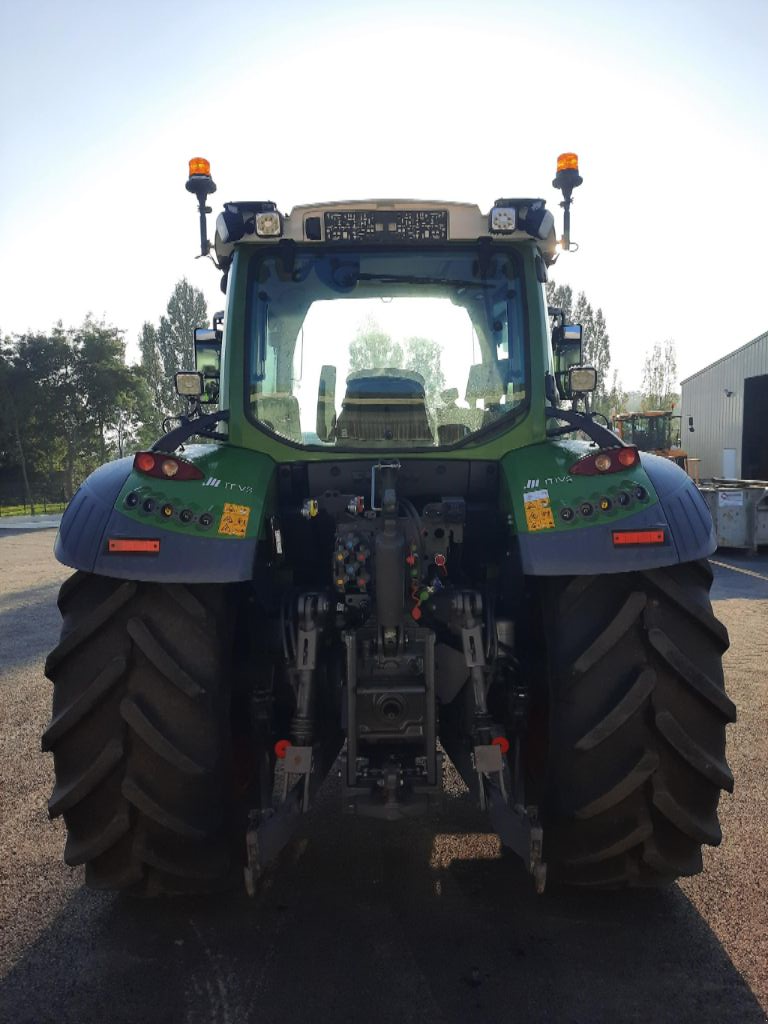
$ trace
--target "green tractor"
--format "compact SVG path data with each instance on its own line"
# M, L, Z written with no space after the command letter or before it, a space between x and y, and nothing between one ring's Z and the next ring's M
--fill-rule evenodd
M227 202L209 243L206 201L215 188L207 161L192 160L187 188L198 198L202 250L222 271L227 309L195 334L197 368L175 378L189 410L151 449L101 467L82 484L63 517L55 548L57 558L77 571L61 588L62 635L45 668L54 685L53 716L42 743L54 756L56 783L48 809L67 823L66 863L85 866L88 885L148 893L216 890L243 876L250 893L297 828L329 770L337 765L344 811L388 822L440 809L445 757L450 759L506 847L517 854L540 892L548 880L599 887L664 884L702 870L701 846L719 844L718 799L734 783L724 755L726 727L736 712L724 689L721 659L729 638L711 610L708 556L716 547L709 513L691 479L669 460L642 453L596 422L587 409L596 371L581 364L581 330L545 305L543 283L560 250L569 249L571 190L581 183L575 154L562 155L553 185L563 192L564 230L560 242L543 199L503 198L486 214L470 204L384 200L300 206L285 215L267 201Z

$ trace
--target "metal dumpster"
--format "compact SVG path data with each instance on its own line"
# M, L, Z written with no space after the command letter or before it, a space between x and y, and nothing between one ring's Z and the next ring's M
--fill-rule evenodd
M768 481L726 480L715 478L701 483L699 488L710 510L715 526L718 547L746 549L754 553L760 545L768 545Z

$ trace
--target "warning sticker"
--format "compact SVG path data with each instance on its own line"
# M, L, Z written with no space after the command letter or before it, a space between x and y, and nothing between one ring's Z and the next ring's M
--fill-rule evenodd
M245 538L250 512L250 507L236 504L225 503L223 512L218 529L219 534Z
M527 527L530 532L551 529L555 528L554 517L550 505L549 491L545 489L526 492L523 496L525 515Z

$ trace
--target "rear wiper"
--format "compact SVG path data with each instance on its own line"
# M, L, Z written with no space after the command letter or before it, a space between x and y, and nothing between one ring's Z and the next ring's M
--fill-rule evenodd
M376 281L407 284L414 283L433 285L452 285L456 286L489 289L497 286L486 282L458 280L446 278L428 277L421 277L414 275L380 274L360 273L356 275L356 281Z

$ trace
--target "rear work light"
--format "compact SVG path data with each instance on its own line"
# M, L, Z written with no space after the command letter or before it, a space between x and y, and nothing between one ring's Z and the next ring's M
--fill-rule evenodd
M585 475L589 476L620 472L640 464L639 450L631 445L619 448L604 449L599 452L587 455L572 465L569 471L571 475Z
M653 545L664 544L665 540L665 533L663 529L646 529L642 530L614 531L612 534L614 546L624 546Z
M138 452L134 458L133 468L142 474L157 478L178 481L186 481L203 479L205 475L200 469L191 463L179 457L155 452Z

